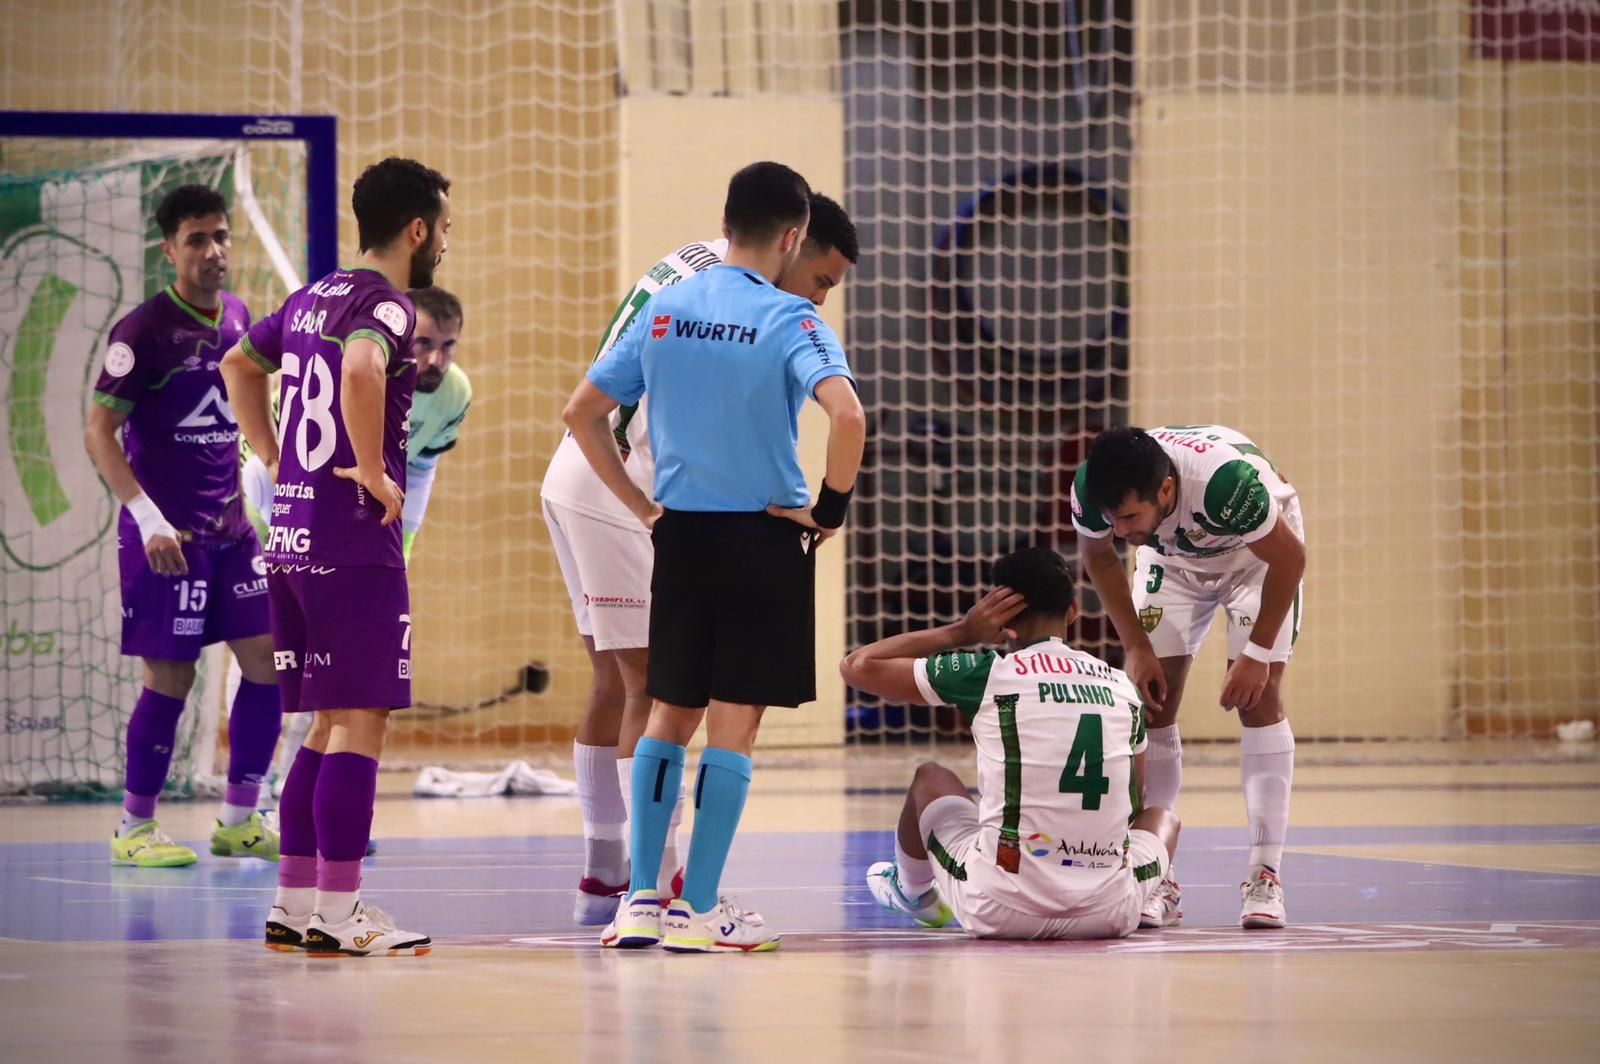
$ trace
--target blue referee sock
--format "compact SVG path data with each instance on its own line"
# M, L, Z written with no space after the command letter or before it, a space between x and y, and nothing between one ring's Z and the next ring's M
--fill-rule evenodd
M673 809L677 801L682 780L686 751L685 747L646 737L640 739L635 749L632 768L632 804L630 830L630 844L632 867L629 897L641 890L655 890Z
M699 913L706 913L717 904L720 883L732 842L741 819L753 771L750 757L724 749L709 747L703 751L695 793L696 812L685 878L684 898Z

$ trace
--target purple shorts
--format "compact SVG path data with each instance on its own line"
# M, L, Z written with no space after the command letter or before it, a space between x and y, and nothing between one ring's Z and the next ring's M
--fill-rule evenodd
M203 545L191 542L181 544L189 572L177 577L161 576L152 570L136 525L128 518L119 525L118 547L123 615L121 645L122 654L156 660L197 662L204 646L266 635L270 629L266 569L254 531L235 541Z
M274 655L283 712L353 709L405 708L411 705L410 659L411 629L407 575L403 568L361 567L316 570L303 566L271 566L268 576Z

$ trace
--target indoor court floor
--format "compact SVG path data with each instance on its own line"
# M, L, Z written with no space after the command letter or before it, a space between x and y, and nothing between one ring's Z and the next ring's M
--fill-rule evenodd
M918 752L827 751L762 759L723 889L785 933L780 951L756 956L693 956L605 951L569 918L582 854L575 798L410 799L410 775L387 774L374 825L380 852L368 861L364 896L437 942L427 958L316 961L260 947L276 866L214 859L204 851L212 803L167 803L162 826L201 851L200 864L176 871L111 868L105 846L117 814L112 804L0 804L0 1017L5 1061L594 1061L756 1061L1273 1060L1600 1061L1600 763L1593 744L1562 756L1554 743L1528 746L1524 760L1494 764L1301 764L1284 873L1291 927L1278 933L1238 929L1238 887L1247 853L1236 767L1187 764L1177 874L1183 888L1184 926L1102 943L982 943L952 931L922 931L873 905L861 877L869 862L893 857L890 831ZM951 748L937 758L972 780L970 754Z

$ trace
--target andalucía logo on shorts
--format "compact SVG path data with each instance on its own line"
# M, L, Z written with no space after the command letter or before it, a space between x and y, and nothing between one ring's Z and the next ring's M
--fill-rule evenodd
M1157 607L1145 607L1138 612L1139 620L1144 630L1148 633L1152 633L1159 624L1163 614L1163 608Z

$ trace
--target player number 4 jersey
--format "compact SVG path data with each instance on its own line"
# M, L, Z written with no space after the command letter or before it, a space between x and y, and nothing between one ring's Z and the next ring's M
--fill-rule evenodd
M1095 894L1125 867L1130 819L1135 811L1133 756L1146 748L1142 698L1124 672L1052 638L1011 654L955 652L917 660L914 670L919 688L929 702L956 706L968 719L977 750L981 831L977 859L965 863L967 883L991 899L1025 913L1054 918Z
M1230 428L1213 425L1161 426L1147 430L1171 459L1178 476L1178 500L1172 513L1159 525L1149 546L1172 567L1220 573L1246 568L1258 560L1247 546L1270 533L1279 520L1285 520L1298 539L1305 539L1297 494L1250 438ZM1088 461L1078 467L1071 494L1072 521L1079 536L1102 539L1112 535L1112 519L1099 509L1086 506L1084 500L1088 471Z
M546 472L541 489L542 497L596 518L631 529L641 528L637 519L621 504L592 470L570 432L564 436ZM664 257L641 278L616 310L593 361L602 361L637 320L652 297L660 291L721 263L727 252L727 239L689 244ZM636 405L621 407L613 416L613 427L630 479L653 498L655 463L648 436L645 409L648 399Z

